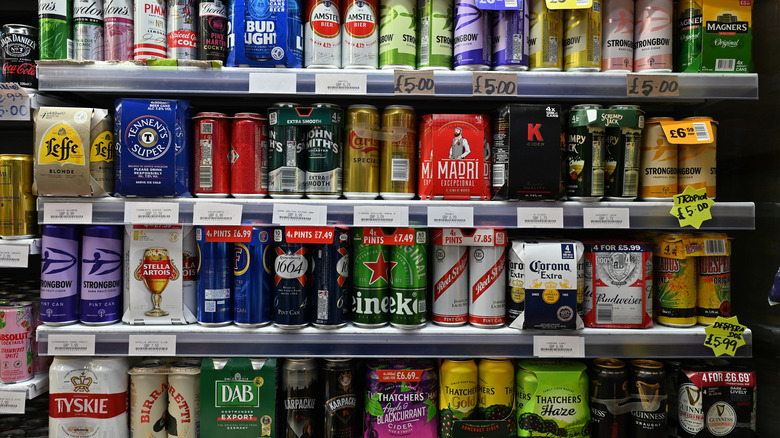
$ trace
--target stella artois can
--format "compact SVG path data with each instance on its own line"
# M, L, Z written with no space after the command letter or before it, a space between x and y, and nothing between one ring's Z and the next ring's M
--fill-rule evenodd
M139 363L129 371L130 377L130 429L132 436L141 436L149 438L167 438L168 380L168 368L167 363L159 359L151 359Z
M469 281L470 295L469 320L472 325L489 328L494 328L503 326L506 320L506 302L505 297L506 277L504 273L506 263L505 252L505 247L498 246L492 247L480 247L469 247Z

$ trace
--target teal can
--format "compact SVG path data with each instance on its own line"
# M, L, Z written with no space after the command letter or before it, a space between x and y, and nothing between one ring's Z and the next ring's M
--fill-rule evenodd
M306 132L306 140L305 144L306 154L305 160L306 166L306 174L305 187L306 195L310 198L339 198L342 193L343 163L343 139L344 115L343 110L336 105L328 103L314 104L314 108L326 110L323 119L326 123L312 125Z

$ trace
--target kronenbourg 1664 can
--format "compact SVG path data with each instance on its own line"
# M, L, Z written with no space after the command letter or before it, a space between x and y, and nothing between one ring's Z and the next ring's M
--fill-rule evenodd
M470 291L469 320L472 325L489 328L500 327L506 322L506 304L505 293L506 277L504 273L506 262L506 246L497 246L487 247L477 246L469 248L469 281Z
M250 242L234 242L234 324L243 327L257 327L266 325L271 322L272 299L273 293L273 247L271 241L271 229L265 228L253 228Z
M280 328L293 329L305 327L311 322L311 311L312 305L311 288L311 253L310 248L307 244L290 242L284 228L275 228L273 232L274 248L276 255L274 262L274 325Z
M455 20L453 61L455 70L489 70L491 66L492 49L491 38L491 21L490 12L478 8L475 0L455 0Z
M633 71L634 0L604 0L602 51L602 71Z
M304 66L308 68L340 68L342 60L341 12L340 7L342 0L306 0L304 12Z
M74 0L73 16L74 52L76 60L93 60L102 61L104 58L104 13L102 0Z
M367 69L376 69L378 65L379 37L377 12L378 0L346 0L343 7L342 58L342 64L343 68Z
M233 254L232 243L212 241L209 228L205 227L196 227L195 231L198 248L198 310L197 318L199 324L207 326L219 326L233 323L233 271L230 259Z
M128 61L133 59L134 43L134 9L133 0L106 0L104 6L104 56L105 60L114 61Z
M529 45L528 41L529 31L529 12L527 0L522 0L518 5L520 9L512 10L502 10L494 12L492 21L493 29L492 64L495 70L527 70L529 61Z
M120 313L122 309L121 294L123 289L122 278L123 246L124 230L122 226L84 226L81 250L80 308L80 319L81 323L99 325L117 322L121 317Z
M415 68L417 64L417 46L418 36L417 9L415 0L388 0L380 2L379 38L379 66L383 69L397 69L410 70Z
M64 325L73 323L78 321L79 313L79 246L81 235L81 230L79 226L69 225L44 225L42 232L41 257L41 309L40 318L42 322L48 325Z
M350 305L348 293L349 289L349 231L344 228L335 228L332 243L318 244L312 246L314 305L314 317L313 322L316 327L323 328L337 328L345 325Z

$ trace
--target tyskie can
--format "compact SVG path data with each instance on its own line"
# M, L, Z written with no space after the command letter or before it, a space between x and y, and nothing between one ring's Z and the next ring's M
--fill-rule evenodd
M43 225L42 230L41 257L41 285L40 289L41 303L41 311L40 318L43 323L49 325L65 325L77 322L79 318L79 249L81 237L81 230L79 226L71 225Z
M564 33L563 37L564 71L601 71L601 1L595 0L590 8L580 9L566 9L564 15Z
M343 151L343 111L337 105L328 103L315 103L313 108L323 108L328 110L330 116L325 124L311 125L306 131L305 152L306 172L305 189L306 195L310 198L338 198L342 195Z
M428 242L429 238L428 231L416 229L414 233L414 245L395 245L391 247L389 275L390 279L390 322L395 328L412 329L423 327L427 319L427 302Z
M234 306L233 299L233 265L231 259L234 254L232 243L211 241L208 227L196 227L195 229L198 252L198 279L197 283L198 297L198 306L197 319L199 324L206 326L220 326L232 323Z
M504 273L506 265L506 247L500 246L491 247L469 247L469 286L470 290L469 315L469 322L477 327L496 328L503 326L506 321L506 302L505 297L506 277Z
M640 151L642 135L642 126L635 127L631 126L612 126L605 128L605 199L612 201L635 200L638 193L639 168ZM639 112L639 107L635 105L612 105L610 109L627 110Z
M364 243L365 229L355 227L352 231L352 253L352 320L355 326L365 328L374 328L386 325L390 321L389 308L390 295L388 277L390 265L390 247L385 245Z
M583 201L599 201L604 195L604 179L605 167L604 163L605 153L604 147L605 127L592 126L588 124L588 118L583 114L587 111L601 108L601 105L574 105L570 111L569 124L566 141L568 160L568 179L566 185L567 196L570 200Z
M304 17L304 37L305 41L304 52L304 66L308 68L340 68L342 60L342 45L341 12L340 7L342 0L306 0L304 4L305 8Z
M73 0L38 0L39 35L40 37L40 60L47 60L73 59Z
M196 59L198 47L198 3L205 4L197 0L167 0L167 22L166 27L167 37L167 58L181 60L191 60Z
M357 438L359 434L359 427L361 423L357 409L356 373L354 360L335 358L333 359L323 359L321 370L321 376L323 399L321 416L324 428L323 433L325 438Z
M225 0L201 0L199 6L199 23L197 47L197 58L201 60L214 60L224 62L226 60L228 44L227 34L228 26L228 2Z
M167 58L167 40L166 25L167 11L166 2L155 0L135 0L134 25L134 50L133 54L135 60L141 60Z
M148 359L137 364L129 371L130 377L130 395L129 399L130 423L130 430L131 436L143 436L151 438L167 438L167 420L169 400L168 393L168 370L167 363L161 359Z
M25 301L10 303L3 303L0 307L0 351L0 382L6 384L20 382L28 380L34 376L33 363L33 334L32 302Z
M284 103L275 103L268 111L269 127L269 174L268 191L272 198L302 198L305 192L305 152L306 132L303 126L288 124L281 124L278 118L279 110L285 108L297 108L299 104L283 102Z
M603 0L603 18L602 59L601 63L602 71L622 71L633 72L634 20L634 0Z
M312 299L311 294L312 285L311 270L311 252L309 246L301 243L292 243L288 241L284 228L275 228L273 236L276 256L274 260L274 325L279 328L294 329L305 327L311 322Z
M529 66L531 70L544 71L561 71L563 67L563 54L562 50L563 36L563 10L549 10L545 0L530 0L529 29Z
M124 229L120 226L101 226L93 225L83 227L81 251L80 304L80 319L82 323L90 325L102 325L117 322L121 318L122 306L121 294L123 289L122 277Z
M522 260L514 250L509 250L507 269L506 301L507 317L507 324L510 324L525 311L525 296L524 279L525 275L524 268L524 264Z
M213 112L200 112L193 118L194 130L194 167L193 171L194 179L193 193L198 197L227 197L230 192L230 163L229 159L230 151L230 121L226 114Z
M74 56L76 60L93 60L102 61L104 58L104 35L103 4L103 0L74 0L73 23L73 36Z
M2 33L0 37L0 58L2 62L2 82L17 82L21 87L38 88L36 73L36 62L39 58L39 37L38 28L19 24L7 24L2 26Z
M442 229L432 230L434 244L432 261L434 278L433 289L433 301L432 316L433 322L439 325L450 326L465 325L468 321L469 289L468 267L469 257L468 247L459 245L453 246L439 244L442 238Z
M344 169L343 194L347 199L374 199L378 196L380 187L380 117L376 107L369 105L352 105L347 109L345 125Z
M417 18L419 23L418 27L420 36L417 51L418 68L422 70L452 70L454 26L452 2L448 0L417 0Z
M416 0L388 0L380 2L379 37L379 68L386 69L413 70L417 64L417 52L418 32L417 11Z
M234 242L234 281L233 285L234 307L234 323L241 327L258 327L267 325L271 322L272 310L273 282L273 262L274 256L271 235L272 230L265 228L253 228L250 242Z
M105 0L104 7L104 59L110 61L128 61L133 59L134 47L134 5L133 0Z
M719 316L726 318L730 317L731 291L731 277L730 256L703 256L698 258L699 267L697 281L697 322L701 325L712 325Z
M637 0L635 4L634 49L634 71L671 72L673 64L672 42L673 38L673 0Z
M169 436L174 436L178 438L198 438L200 427L200 379L201 359L183 359L171 363L168 378L168 409L167 432Z
M487 70L491 69L491 61L493 53L491 33L492 26L490 12L477 7L476 0L455 0L455 20L453 58L454 70L476 71Z
M381 165L379 180L379 193L383 199L412 199L417 191L417 124L416 115L412 107L401 105L389 105L382 113L381 141L380 145Z
M306 431L308 436L315 437L321 436L320 431L320 424L318 420L319 400L318 393L320 389L317 363L315 359L307 359L291 358L284 360L281 371L281 404L283 431L281 436L288 437L303 436L297 431Z
M615 436L626 436L629 422L628 413L619 409L629 401L628 387L629 389L628 372L624 362L618 359L600 358L594 360L590 369L590 385L591 389L590 404L592 431L592 438L611 438Z
M469 420L477 418L477 407L479 396L479 376L478 367L474 359L444 359L441 364L440 373L439 408L440 422L442 426L441 434L442 438L452 438L453 428L445 425L456 420Z
M667 419L668 414L665 370L661 362L645 359L632 360L630 369L632 382L629 392L631 399L637 401L636 407L630 411L629 436L647 438L664 438L668 436Z
M675 71L698 73L700 68L701 60L704 28L703 23L702 4L701 0L682 0L677 3L676 12L676 42L677 46L675 64Z
M696 277L696 262L694 257L680 258L660 257L656 256L654 260L654 276L653 283L655 291L654 297L656 314L656 319L660 324L677 327L687 327L695 325L697 320L696 313L697 296Z
M315 296L313 324L317 327L326 329L342 327L346 324L349 308L349 298L348 294L349 288L349 231L344 228L335 228L332 243L318 244L312 246L313 286Z
M518 9L494 11L492 17L492 65L495 70L528 70L529 38L529 27L528 0L521 0L518 4Z
M0 236L4 239L16 239L31 238L38 233L37 220L37 211L35 205L35 197L32 192L33 170L33 163L34 159L32 155L10 154L1 154L0 159Z
M379 40L378 19L377 15L378 7L378 0L343 0L342 37L342 68L359 69L374 69L378 68Z
M498 421L507 418L510 438L517 435L516 420L514 413L515 405L515 372L513 363L510 359L492 358L484 358L479 361L479 396L477 414L480 419Z
M705 138L709 136L706 130L706 121L711 125L711 141L707 143L687 144L679 144L678 167L678 193L682 193L689 186L695 189L706 189L706 194L709 199L716 199L717 153L717 123L710 117L690 117L683 120L692 122L698 137Z
M233 197L240 198L265 197L268 192L268 159L269 155L267 118L255 113L238 113L233 116L231 125L230 180L230 192Z
M640 199L651 201L672 201L678 189L678 144L670 144L661 126L661 121L674 121L672 117L649 118L646 122L642 137L642 145L640 149Z

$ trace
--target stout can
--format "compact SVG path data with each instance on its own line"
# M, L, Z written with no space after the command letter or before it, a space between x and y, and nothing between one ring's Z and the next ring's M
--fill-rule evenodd
M413 70L417 64L417 53L418 29L416 0L388 0L380 2L379 49L379 66L383 69L390 69Z
M38 233L37 220L37 213L35 205L35 197L32 193L33 169L33 155L0 154L0 236L4 239L18 239L31 238Z
M676 53L675 71L682 72L689 72L698 73L701 61L704 28L701 1L693 0L683 0L678 2L676 12L676 37L678 46Z
M379 37L377 12L378 0L344 0L342 24L343 28L342 37L342 68L361 69L376 69L378 65L378 43Z
M73 0L38 0L38 9L40 44L40 60L47 60L73 59Z
M726 318L730 317L731 291L731 279L730 256L703 256L698 258L699 267L697 281L697 322L701 325L712 325L719 316Z
M346 145L344 149L344 196L349 199L374 199L379 195L380 161L380 118L376 107L369 105L351 105L348 109L346 115L345 129Z
M518 4L518 9L512 10L502 10L493 12L492 55L492 65L495 70L528 70L528 65L529 43L528 45L529 29L528 0L521 0Z
M228 27L228 20L227 16L228 2L224 0L201 0L199 7L199 26L197 47L198 59L203 60L212 60L224 62L226 60L228 43L227 35Z
M342 178L343 166L342 162L343 150L343 112L337 105L328 103L316 103L313 108L324 108L328 110L329 116L325 124L310 126L306 132L305 151L306 173L305 190L308 198L337 198L341 196L342 190Z
M564 39L563 43L564 59L564 71L600 71L601 67L601 1L594 0L591 8L581 9L566 9L564 15Z
M162 359L148 359L139 363L130 370L130 432L132 436L142 436L150 438L167 438L168 408L169 407L167 365Z
M669 143L660 123L662 121L674 121L670 116L647 119L642 138L642 145L640 151L640 196L643 200L654 201L672 201L678 189L678 145Z
M322 417L324 428L324 438L357 438L359 434L360 419L357 410L357 393L355 385L356 378L354 362L350 359L323 359L321 380L323 388L323 410Z
M465 325L468 321L469 289L468 267L469 257L468 247L461 246L433 245L433 273L434 277L433 310L433 322L439 325L449 325L454 326ZM433 230L434 242L441 238L442 229Z
M605 152L604 148L605 132L605 127L591 126L587 124L587 117L582 116L586 111L600 109L602 105L575 105L570 112L570 124L567 135L568 177L566 188L568 199L579 201L599 201L604 195ZM574 119L581 120L575 124Z
M65 325L77 322L79 318L79 245L81 237L81 230L79 226L71 225L43 225L42 230L41 257L41 285L40 289L41 303L40 320L47 325Z
M621 412L620 408L629 401L628 384L628 374L623 360L602 358L594 360L591 369L590 385L591 389L590 406L593 438L609 438L627 436L629 418L626 412Z
M234 242L234 282L233 286L234 304L234 323L241 327L259 327L271 323L273 287L273 262L274 256L271 241L271 230L266 228L253 228L250 242Z
M104 35L103 4L103 0L74 0L73 27L73 36L74 54L76 60L91 60L102 61L104 58Z
M529 66L531 70L546 71L561 71L563 66L562 44L563 40L563 10L549 10L545 0L530 0L529 29Z
M479 397L477 413L480 419L489 420L503 420L509 415L509 436L513 437L517 435L515 416L513 412L515 408L515 376L514 365L510 359L490 358L485 358L479 360Z
M295 359L291 358L285 360L281 370L281 395L283 418L283 431L282 436L287 437L301 436L300 431L306 431L308 436L315 437L321 436L319 428L320 424L316 417L319 409L318 391L320 391L316 359Z
M121 294L123 289L122 278L124 229L120 226L93 226L84 226L82 237L81 254L80 300L80 319L82 323L90 325L103 325L120 321L122 308Z
M656 319L660 324L678 327L687 327L695 325L697 320L696 313L697 298L696 293L696 265L695 258L691 257L681 259L665 257L655 257L654 264L654 274L653 285L655 290L654 299L656 301L655 308L657 312Z
M619 201L636 199L639 175L639 161L642 132L642 123L638 127L626 126L610 126L605 129L605 196L607 200ZM639 107L635 105L613 105L610 109L627 110L639 112Z
M633 71L634 19L634 0L604 0L602 52L602 71L624 71L629 72Z
M5 384L25 381L30 379L34 376L33 363L33 342L35 334L33 331L32 302L28 301L21 301L12 303L4 302L0 306L0 382Z
M630 412L629 437L664 438L668 437L667 422L668 409L664 365L660 362L644 359L631 361L631 372L633 385L630 386L630 397L639 402L634 404Z
M365 328L374 328L386 325L389 321L389 288L388 273L390 265L390 249L387 245L368 244L364 243L365 228L354 228L352 232L353 245L352 270L352 319L355 326Z
M238 198L264 197L268 192L268 141L267 118L255 113L236 113L233 118L231 127L230 178L230 191L232 196Z
M514 250L510 249L508 251L509 255L507 269L507 284L506 288L507 324L511 324L525 310L524 265L522 260Z
M308 68L340 68L342 60L342 48L341 17L340 4L342 0L306 0L304 18L304 37L305 41L304 54L304 66Z
M391 105L386 107L382 115L381 150L381 168L379 184L379 193L383 199L412 199L417 191L417 129L416 115L412 107L401 105Z
M337 328L346 325L349 306L348 292L349 288L349 231L344 228L335 228L332 243L313 245L313 286L316 296L314 326L321 328Z
M280 124L278 118L278 110L282 108L290 108L299 107L298 103L276 103L268 110L269 124L269 181L268 185L270 197L279 198L302 198L305 191L305 149L306 133L303 126L288 124Z
M479 374L478 367L474 359L443 359L441 366L440 373L439 406L440 420L443 425L456 420L467 420L476 419L479 394ZM442 438L452 438L452 427L442 427Z
M391 250L391 260L389 269L390 285L390 323L395 327L406 329L422 328L426 323L427 303L428 231L416 229L413 245L392 245Z
M232 293L233 287L233 274L231 258L234 254L231 243L209 241L208 228L204 227L196 227L195 231L198 250L198 279L197 283L198 297L198 306L197 319L199 324L206 326L220 326L229 324L233 322L233 310L234 306Z
M196 59L198 39L198 23L197 4L200 0L167 0L167 9L168 9L166 30L167 34L167 58L181 60L191 60Z
M453 43L454 30L452 12L452 0L417 0L418 11L417 15L419 23L418 27L420 35L417 51L418 68L422 70L452 70Z
M134 45L134 7L133 0L105 0L104 9L104 59L110 61L128 61L133 59Z
M672 21L673 13L673 0L637 0L635 6L634 47L634 71L671 72L673 61L672 47L673 31Z
M207 113L203 112L197 114L194 118L194 177L194 194L198 197L227 197L230 192L230 122L225 114L213 112Z
M275 250L276 256L274 262L274 325L280 328L293 329L305 327L311 322L311 282L311 256L309 247L301 243L290 243L287 239L284 228L274 228L274 235Z
M503 326L506 321L506 302L505 297L506 277L504 273L506 264L506 247L495 246L491 247L469 247L469 284L470 292L469 315L469 322L473 325L480 327L495 328Z
M171 363L168 378L168 407L167 432L169 437L186 438L198 438L200 429L200 372L201 364L199 359L183 359Z
M455 70L477 71L490 69L493 51L491 33L492 26L490 12L477 7L476 0L455 0L455 20L453 61Z
M707 143L687 144L679 144L678 177L678 193L682 193L689 186L695 189L705 188L707 197L711 199L716 199L716 177L717 163L716 159L717 145L717 123L710 117L691 117L684 120L692 122L698 138L706 138L710 137L706 130L706 122L710 122L711 130L711 141Z
M166 58L167 54L166 11L166 2L155 0L135 0L134 25L134 60L141 60Z
M0 37L0 60L2 60L2 82L16 82L22 87L38 88L36 73L36 62L39 58L39 43L38 28L19 24L7 24L2 26L2 33Z

